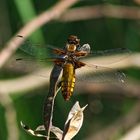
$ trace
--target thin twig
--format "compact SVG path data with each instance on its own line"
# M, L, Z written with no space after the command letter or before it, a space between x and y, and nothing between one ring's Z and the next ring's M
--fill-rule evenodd
M107 17L114 18L127 19L136 20L140 19L140 11L139 7L135 7L121 6L111 5L107 4L109 5L102 5L90 6L86 6L78 8L75 8L68 10L57 20L68 22L83 20L93 19L98 18Z
M0 53L0 69L10 57L16 50L18 47L24 40L25 39L32 33L37 29L46 23L52 20L59 18L60 15L68 8L77 2L79 1L77 0L62 0L64 1L60 1L54 6L49 10L48 10L32 20L23 27L22 29L17 32L17 35L21 35L25 37L22 39L20 39L16 37L11 38L11 39Z
M118 140L139 140L140 138L140 124L137 124L135 127L130 130L121 138Z
M41 86L50 84L49 83L49 76L51 75L49 75L51 71L52 70L47 68L45 69L45 68L43 69L38 71L31 74L25 75L27 76L22 76L22 77L10 80L1 80L0 83L1 87L0 85L0 92L1 92L0 94L6 94L23 91L29 91L36 88L39 88ZM43 76L39 74L42 74L43 72Z
M134 2L140 5L140 0L134 0Z
M17 122L16 113L13 102L9 95L2 94L0 97L0 101L5 109L5 117L8 134L8 136L7 140L18 140L19 138L19 132Z

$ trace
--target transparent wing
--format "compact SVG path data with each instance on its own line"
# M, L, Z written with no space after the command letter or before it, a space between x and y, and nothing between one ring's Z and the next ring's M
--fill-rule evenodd
M106 50L102 50L96 51L91 50L91 48L89 44L85 44L83 45L78 47L79 52L80 51L85 51L88 55L86 56L91 57L102 57L113 56L113 58L109 59L108 60L106 63L107 64L115 63L120 61L128 57L131 53L131 51L129 49L125 48L118 48ZM100 64L105 64L104 60L103 62L100 62ZM84 58L85 57L81 58L84 59Z
M95 65L85 65L87 66L77 69L76 70L76 82L82 82L80 81L87 83L101 83L108 82L119 83L117 82L121 83L124 83L126 78L125 74L124 73L111 68Z
M13 70L14 71L18 71L16 72L24 74L28 73L42 69L43 68L48 66L46 65L50 62L46 60L45 60L44 59L42 63L41 60L29 58L30 57L18 56L14 56L7 62L6 66L10 68L9 69ZM46 64L45 62L46 61ZM50 63L51 65L51 62Z
M27 71L27 72L31 70L36 70L42 68L42 67L54 62L57 58L58 59L63 61L63 57L55 54L59 53L63 53L64 50L62 49L55 48L55 47L51 45L47 45L43 47L42 48L40 44L34 44L29 40L25 40L21 45L19 49L21 53L19 55L12 59L11 63L11 67L15 67L22 70ZM19 35L17 36L20 40L21 39L25 38Z
M90 53L88 53L87 57L96 58L101 58L100 60L102 59L102 61L99 61L98 62L99 65L103 65L112 64L123 60L127 58L131 55L131 51L129 49L125 48L115 48L117 49L113 49L98 51L92 51L91 49ZM107 61L105 61L107 57L109 57ZM82 61L86 60L84 59L86 58L82 58Z
M91 48L89 44L83 44L83 45L78 47L78 50L81 51L86 51L89 55L90 56L96 56L94 57L99 56L101 56L114 55L122 53L121 54L123 53L128 54L126 53L130 54L131 52L129 49L125 48L118 48L105 50L101 50L95 51L91 50Z
M92 65L87 65L79 69L76 69L77 74L79 70L83 72L85 71L85 73L81 76L79 77L78 75L77 80L91 82L104 82L108 81L113 82L123 82L125 78L125 77L124 73L118 71L110 68L101 66L94 62L94 64ZM20 57L16 59L16 63L17 63L20 65L25 65L32 61L35 62L35 60L39 61L37 62L43 62L47 63L48 62L53 61L53 59L46 59L47 55L48 57L49 51L50 49L54 51L56 49L50 45L48 45L44 47L40 47L40 45L31 43L30 41L26 41L21 45L20 49L31 56L35 56L34 58ZM84 44L81 48L80 46L80 51L86 51L89 55L90 56L94 57L95 56L100 56L100 57L104 56L108 56L112 55L113 56L116 54L126 54L120 57L116 57L115 59L109 59L107 63L108 64L120 61L130 55L130 51L126 49L122 48L108 50L100 51L90 51L90 47L89 44ZM29 63L29 67L32 68L32 63ZM39 59L35 59L35 57L39 58ZM103 63L105 62L101 63L99 64L105 64ZM20 37L21 39L23 38L21 37ZM84 58L83 61L84 63ZM96 64L98 65L94 65L95 64ZM91 72L86 72L89 71Z
M121 54L119 53L124 54L131 54L131 51L129 49L125 48L116 48L114 49L103 50L95 51L91 51L90 54L92 56L103 56L112 55Z
M10 68L13 69L17 69L17 70L22 72L25 73L36 71L42 69L43 69L48 66L51 67L55 64L53 63L57 63L58 62L59 64L60 60L62 63L64 60L64 58L62 57L51 58L39 59L35 59L37 58L32 59L32 57L30 58L31 57L26 57L22 56L24 57L20 56L22 57L15 57L11 58L9 62L7 63L10 64ZM45 75L41 74L39 74L43 77L45 77Z
M21 51L26 53L26 54L35 58L35 57L40 59L44 59L48 57L48 56L51 57L55 57L56 55L54 53L55 50L58 50L58 48L54 47L56 46L51 45L47 45L35 44L30 41L30 40L26 40L20 45L19 50L23 50ZM22 39L25 38L19 35L16 37L19 37L19 39ZM59 49L59 50L63 50L61 49Z

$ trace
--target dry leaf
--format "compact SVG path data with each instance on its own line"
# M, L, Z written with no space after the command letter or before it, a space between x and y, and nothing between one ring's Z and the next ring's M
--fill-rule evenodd
M79 102L77 101L74 105L70 111L67 119L65 124L64 131L64 133L61 129L57 128L59 127L51 126L50 131L55 134L58 140L71 140L79 131L82 125L83 121L83 112L87 105L82 108L79 106ZM39 137L45 137L45 138L48 136L39 133L39 131L46 131L44 125L42 125L38 126L35 130L33 130L28 126L22 123L22 122L21 120L21 125L24 130L31 135Z
M39 137L46 137L44 138L48 137L42 134L40 134L33 130L28 126L24 124L23 124L22 120L20 123L22 127L25 131L31 135Z
M58 139L61 140L62 139L63 131L57 127L53 126L52 125L50 131L55 134ZM41 125L37 127L35 131L45 131L45 129L44 125Z
M83 121L83 112L87 105L82 108L79 106L79 102L77 101L72 108L69 114L66 122L65 125L63 136L62 140L71 140L79 131L82 125Z
M28 126L24 124L23 123L21 120L21 125L24 130L31 135L38 137L46 137L48 136L39 133L38 131L45 131L45 129L44 125L42 125L38 126L35 130L33 130ZM63 131L57 127L53 126L52 125L50 131L56 135L57 139L61 140L62 139Z

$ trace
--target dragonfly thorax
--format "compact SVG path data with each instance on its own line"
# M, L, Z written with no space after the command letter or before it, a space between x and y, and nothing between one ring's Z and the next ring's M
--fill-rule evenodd
M68 54L64 56L64 58L65 62L63 63L70 63L74 64L75 61L77 61L77 57L74 56L74 53L68 53Z
M74 44L66 44L66 51L69 52L75 52L77 48L78 47Z

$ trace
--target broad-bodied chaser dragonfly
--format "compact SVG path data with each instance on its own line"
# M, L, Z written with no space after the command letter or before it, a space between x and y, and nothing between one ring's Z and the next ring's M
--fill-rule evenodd
M62 94L65 100L69 100L71 96L73 93L75 85L75 81L78 80L76 81L80 80L80 81L84 79L87 83L86 79L87 77L87 80L92 81L93 78L90 76L86 74L80 78L76 77L75 74L76 69L77 69L81 68L81 72L82 70L82 68L86 67L92 70L91 73L103 69L109 69L110 71L110 68L108 68L100 66L93 64L90 65L84 62L85 61L80 61L80 59L89 55L91 56L95 54L103 54L109 52L113 52L112 50L110 51L106 51L92 52L91 53L89 44L80 45L80 39L78 39L78 37L74 35L70 35L67 40L66 46L62 49L56 48L51 48L56 56L52 60L55 64L59 66L63 69L61 81L61 88ZM41 53L39 52L34 51L35 45L34 45L30 43L24 43L21 47L22 50L34 56L37 54L38 55ZM125 74L118 71L111 69L110 73L113 80L117 80L119 82L124 82ZM119 50L119 52L127 52L127 50L122 49L118 49L117 51ZM23 37L19 35L18 35L18 37ZM47 59L44 59L44 61L47 61ZM18 59L16 60L20 60L22 59ZM50 59L49 60L50 62Z

